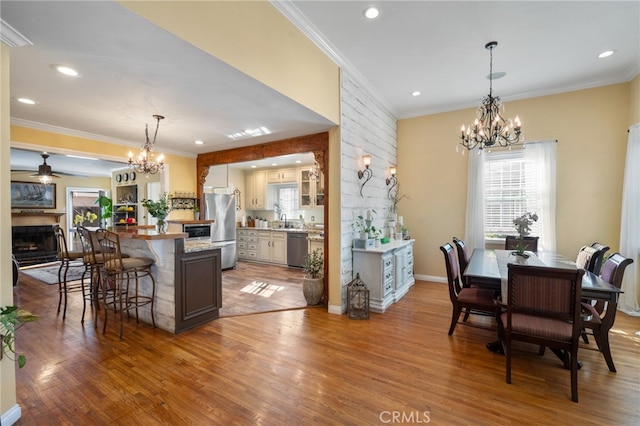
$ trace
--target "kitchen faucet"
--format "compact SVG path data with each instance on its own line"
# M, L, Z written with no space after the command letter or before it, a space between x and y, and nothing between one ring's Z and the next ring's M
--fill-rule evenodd
M284 217L284 227L286 230L287 226L287 221L286 214L282 213L280 219L280 221L282 221Z

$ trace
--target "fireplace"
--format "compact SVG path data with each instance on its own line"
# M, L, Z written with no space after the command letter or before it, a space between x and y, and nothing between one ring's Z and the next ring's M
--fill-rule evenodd
M40 226L12 226L12 251L21 266L50 262L58 260L57 251L57 243L52 225L42 225Z

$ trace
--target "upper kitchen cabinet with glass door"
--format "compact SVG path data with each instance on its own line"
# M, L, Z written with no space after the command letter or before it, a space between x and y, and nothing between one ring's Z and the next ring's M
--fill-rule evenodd
M311 172L311 166L307 167L302 167L299 169L300 175L300 190L299 194L300 198L300 208L315 208L324 205L324 174L320 172L318 176L314 177Z

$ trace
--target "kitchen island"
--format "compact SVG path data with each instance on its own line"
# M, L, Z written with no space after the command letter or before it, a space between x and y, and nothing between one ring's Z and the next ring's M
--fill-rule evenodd
M222 305L221 260L220 249L209 243L185 241L186 233L180 232L172 232L161 234L151 229L131 229L124 231L118 231L122 252L132 257L147 257L153 259L152 273L156 281L155 311L154 313L156 326L171 333L177 333L216 318ZM144 322L152 323L149 309L140 309L139 316ZM141 285L138 291L142 294L150 296L151 286L147 285ZM148 281L150 277L143 277L142 282Z

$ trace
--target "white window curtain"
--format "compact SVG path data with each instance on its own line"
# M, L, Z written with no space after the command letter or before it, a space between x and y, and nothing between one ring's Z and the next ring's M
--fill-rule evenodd
M477 155L472 151L469 156L468 165L467 204L465 223L465 243L471 250L476 248L485 249L484 206L484 200L485 196L484 189L484 155Z
M527 144L525 154L526 168L530 167L535 170L536 179L531 179L527 182L533 182L537 185L534 196L538 197L536 204L540 206L540 210L538 213L542 226L537 227L541 233L538 245L538 251L556 252L556 226L555 222L556 206L556 140L548 140Z
M527 144L524 155L527 178L525 188L527 199L531 201L531 205L540 206L536 212L540 218L540 223L537 227L540 233L538 250L552 252L556 251L556 228L555 224L556 204L556 140L534 142ZM465 242L469 248L485 248L485 163L484 156L489 154L484 153L480 155L470 155L468 167L467 206L465 225Z
M619 299L618 309L630 315L640 316L640 308L638 298L639 291L638 284L638 271L640 259L640 186L640 170L638 166L640 162L640 122L629 128L628 142L624 175L620 239L620 253L626 257L633 259L633 263L625 269L621 288L624 292Z

